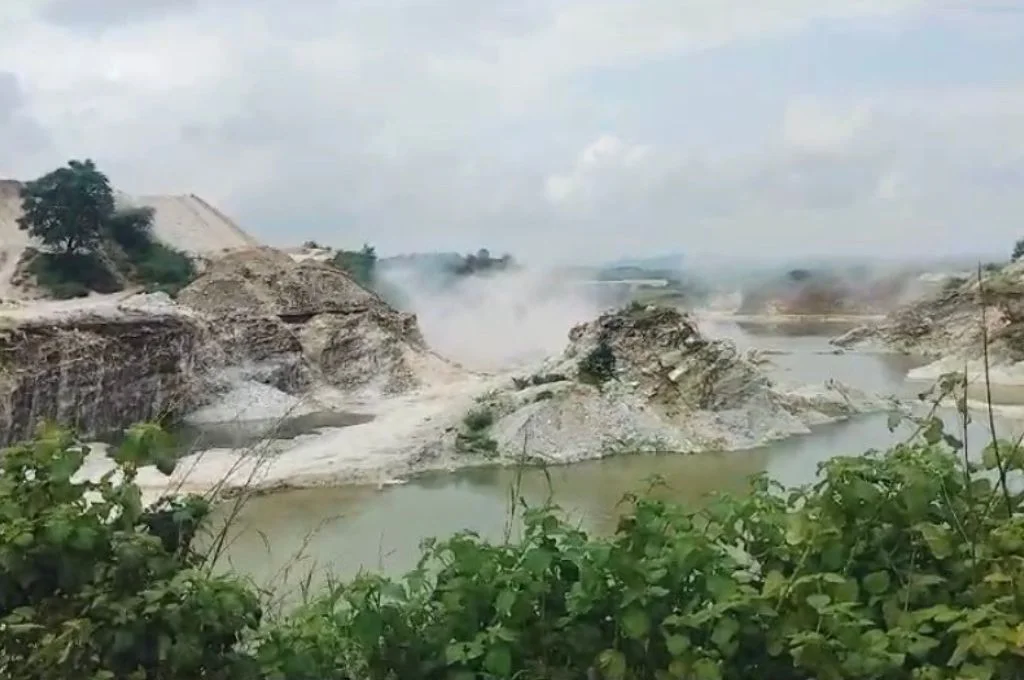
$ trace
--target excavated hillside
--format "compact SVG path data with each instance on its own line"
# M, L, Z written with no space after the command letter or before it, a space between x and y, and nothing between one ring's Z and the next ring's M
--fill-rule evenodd
M880 323L857 328L832 341L838 346L849 347L872 342L900 352L933 358L977 359L983 354L982 337L987 334L993 359L1000 362L1016 362L1024 360L1024 265L1015 262L999 270L984 273L980 281L977 277L949 278L940 291L896 310ZM982 333L984 317L986 333Z
M121 301L109 299L88 304L44 303L31 311L3 316L0 334L0 446L28 438L42 421L53 421L72 426L82 433L103 433L153 418L177 418L200 404L206 391L203 370L210 360L205 323L171 304L164 296L141 296Z
M343 395L395 395L417 388L443 371L455 373L459 370L427 351L414 316L398 312L330 265L314 262L296 263L287 255L266 247L231 254L211 263L209 270L181 292L176 302L163 293L131 296L99 296L82 300L42 302L0 311L0 445L27 437L44 420L73 424L82 434L100 434L157 417L189 417L198 409L219 414L214 420L277 418L284 414L251 415L251 403L295 404L328 389Z
M297 262L288 255L267 247L231 253L211 263L205 273L178 294L178 303L214 318L223 319L220 341L227 347L249 347L260 342L267 333L269 346L279 346L282 337L292 338L292 346L301 351L301 363L326 383L345 390L369 390L386 394L401 393L420 385L422 365L435 359L427 350L414 315L396 311L371 292L363 288L335 266L313 260Z
M704 338L693 319L674 308L633 305L572 329L566 350L533 375L522 377L483 399L477 412L470 414L451 436L450 444L457 452L505 455L526 455L557 463L623 452L732 450L752 447L791 435L809 432L809 427L881 406L879 401L835 383L796 392L782 392L729 341Z

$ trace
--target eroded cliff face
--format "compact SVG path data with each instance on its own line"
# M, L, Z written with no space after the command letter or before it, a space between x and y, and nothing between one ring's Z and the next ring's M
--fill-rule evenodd
M0 331L0 444L5 445L30 437L41 422L53 421L72 426L82 433L93 434L118 429L132 423L163 417L175 417L193 408L202 394L198 369L203 333L201 326L184 315L161 315L85 316L57 319L40 318L25 321Z
M206 273L179 293L178 302L204 315L224 320L214 330L229 355L241 353L280 373L274 380L261 380L290 393L318 381L346 391L363 391L387 394L401 393L422 385L422 359L441 364L441 360L430 354L422 337L415 316L395 310L336 267L314 260L296 261L284 253L267 248L236 252L212 263Z

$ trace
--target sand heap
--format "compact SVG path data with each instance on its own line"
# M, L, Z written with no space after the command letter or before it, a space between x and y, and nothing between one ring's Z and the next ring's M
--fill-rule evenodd
M238 359L245 357L258 361L260 370L273 374L276 367L291 377L277 386L287 391L301 389L303 382L322 381L345 390L368 390L389 394L404 392L420 384L419 367L428 353L414 315L396 311L371 292L363 288L334 266L311 260L297 262L284 253L267 247L232 253L210 264L206 272L178 294L178 303L220 320L219 340L228 355Z
M468 417L452 435L451 446L464 453L525 454L557 463L627 452L731 450L751 447L788 436L809 432L809 426L838 419L880 405L879 401L835 383L788 393L778 388L752 363L743 357L732 342L703 338L692 318L674 308L633 305L572 329L565 352L532 375L517 377L507 386L481 399L479 410Z

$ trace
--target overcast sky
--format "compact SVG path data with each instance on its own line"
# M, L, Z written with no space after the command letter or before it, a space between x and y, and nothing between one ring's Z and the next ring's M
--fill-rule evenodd
M311 238L341 247L373 242L382 252L489 248L530 256L597 258L668 251L761 255L846 253L941 254L1007 251L1024 232L1024 1L1004 0L2 0L0 11L0 176L31 178L73 157L93 157L120 188L131 193L197 193L232 215L248 230L272 244L291 245Z

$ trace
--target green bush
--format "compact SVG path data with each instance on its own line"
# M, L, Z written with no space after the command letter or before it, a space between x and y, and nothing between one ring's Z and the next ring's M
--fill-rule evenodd
M596 347L592 350L578 363L578 374L581 381L589 384L600 385L615 377L616 359L608 342L603 339L598 342Z
M154 241L144 250L139 253L134 263L137 279L146 285L149 291L159 290L174 294L189 284L196 276L195 266L187 254Z
M468 412L463 419L463 423L470 432L477 432L488 429L495 421L493 410L486 407L481 407Z
M122 480L116 481L113 472L94 482L72 482L89 451L64 431L45 430L36 441L6 450L0 457L0 677L16 680L41 680L138 678L168 680L200 678L254 678L258 669L254 659L241 650L240 642L260 624L261 613L256 596L234 578L212 576L202 568L202 558L192 550L191 540L210 507L199 498L165 502L145 509L135 478L138 465L153 462L166 471L173 467L167 455L163 433L152 426L135 427L115 454Z
M79 251L70 253L62 252L51 253L40 252L30 255L31 259L28 263L27 270L35 279L37 284L57 299L66 299L86 296L92 291L103 293L113 293L121 290L122 286L117 277L109 268L97 253Z

